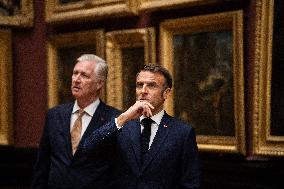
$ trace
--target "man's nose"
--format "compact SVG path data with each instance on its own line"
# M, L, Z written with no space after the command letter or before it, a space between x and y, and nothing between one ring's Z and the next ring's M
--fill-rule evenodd
M142 88L142 92L144 93L148 92L147 85L144 84Z
M74 76L73 75L73 80L76 82L80 82L80 78L81 78L79 74L78 74Z

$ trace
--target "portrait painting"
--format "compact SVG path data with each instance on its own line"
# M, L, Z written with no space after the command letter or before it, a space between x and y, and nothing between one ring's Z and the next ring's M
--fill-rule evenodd
M174 57L174 61L175 67L173 75L175 79L175 88L174 86L175 95L179 97L174 99L174 111L176 115L184 120L189 122L196 126L196 134L202 135L235 136L233 92L232 63L232 32L229 30L214 32L206 32L193 34L189 35L185 34L181 35L174 35L173 41Z
M20 0L0 0L0 15L3 16L14 16L20 14L21 4L20 5Z
M161 38L161 63L168 68L173 76L173 82L172 97L165 102L167 112L178 117L193 126L196 132L198 145L200 150L209 151L219 151L231 153L238 153L245 154L245 144L244 105L244 89L243 66L242 41L242 11L229 12L167 20L160 24Z
M31 0L0 0L0 25L10 26L19 27L29 27L33 25L33 19L34 15L33 6L33 1Z
M184 7L197 6L215 3L219 1L220 0L137 0L139 1L139 5L138 7L139 11L153 11L161 9L171 9L179 7Z
M122 109L126 109L125 110L135 103L136 99L136 95L135 91L136 87L136 74L133 74L138 72L146 63L145 62L144 56L145 52L144 51L144 47L134 47L132 48L124 48L121 50L123 63L122 66L123 75L122 80L123 78L123 83L127 83L127 85L122 85L123 89L122 88L123 94L122 93L123 99L123 105Z
M256 2L256 38L253 69L254 77L250 80L254 90L253 91L252 100L254 103L252 114L253 136L253 151L255 155L284 156L284 90L283 73L284 69L283 62L284 58L283 54L284 34L283 36L284 28L283 20L284 16L283 11L284 5L283 1L273 0L261 0Z
M11 145L13 142L13 82L12 78L13 78L12 72L13 74L12 57L12 33L10 29L0 29L0 91L1 89L0 98L1 105L0 108L0 145Z
M137 15L137 9L138 1L130 0L47 0L45 6L45 10L46 14L45 20L49 23L60 24L64 23L77 22L89 20L89 21L112 17L116 17L133 15Z
M272 53L271 86L271 125L270 134L273 136L280 136L284 138L284 126L283 128L284 122L284 82L282 76L284 69L283 63L284 59L283 48L284 50L284 22L283 24L284 16L283 10L284 8L284 2L275 0L274 4L273 23L273 34L272 49Z
M107 84L107 103L119 109L124 110L128 109L131 105L135 103L136 99L135 95L136 87L136 73L146 64L151 63L155 63L156 58L155 32L154 28L144 28L142 29L134 29L113 31L106 34L106 53L107 61L109 65L109 74Z

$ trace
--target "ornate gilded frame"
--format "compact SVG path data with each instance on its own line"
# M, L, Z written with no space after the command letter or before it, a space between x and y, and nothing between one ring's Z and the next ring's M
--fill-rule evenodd
M46 21L50 23L55 22L64 22L76 20L82 20L91 19L95 20L106 17L113 16L120 16L133 15L137 14L137 4L136 0L99 0L101 1L95 0L80 0L77 2L72 2L62 3L58 0L46 0Z
M0 115L0 145L9 145L13 142L12 138L13 134L13 104L12 79L13 78L12 73L13 73L12 68L12 53L11 55L12 50L11 43L12 43L11 38L11 30L3 29L1 29L0 32L0 84L0 88L1 92L0 97L1 104L0 109L1 114Z
M168 20L164 21L160 26L161 53L160 55L161 63L173 74L174 65L173 40L174 35L186 34L192 34L208 32L218 32L224 30L230 30L232 34L232 74L233 82L232 86L233 90L233 112L234 132L234 136L203 135L197 135L198 148L203 151L237 153L246 154L245 141L245 130L244 107L244 93L243 58L243 11L233 11L231 12L219 13L215 14ZM167 99L165 106L166 111L173 115L175 114L174 109L174 100L175 92L173 89L172 94L172 98ZM172 85L175 85L174 80Z
M261 0L256 2L256 28L255 32L256 36L255 44L253 72L253 109L251 118L253 127L253 153L257 155L263 155L284 156L284 136L274 136L270 134L271 124L271 92L272 64L272 42L273 36L274 0Z
M141 29L135 29L116 31L106 33L106 59L109 65L109 75L107 83L107 103L117 108L122 109L124 105L123 104L123 85L128 85L125 83L123 83L123 74L132 74L136 75L136 73L124 73L122 68L124 63L122 56L122 52L125 48L129 49L133 49L139 47L144 47L144 64L152 63L156 63L156 39L155 32L154 28L145 28Z
M140 11L154 11L162 8L163 9L167 9L180 7L189 6L194 6L206 4L210 4L219 1L217 0L139 0L139 4L138 9Z
M104 58L105 52L105 35L104 30L99 29L99 30L82 31L74 33L60 34L53 37L48 41L47 46L47 59L48 67L47 65L48 87L48 107L50 108L61 103L59 100L59 87L62 80L71 80L71 74L69 78L63 78L60 80L59 74L58 76L60 63L59 51L63 49L74 48L78 48L80 49L87 46L87 48L91 46L95 48L95 52L82 52L85 53L92 53ZM75 59L69 60L73 63L76 63L76 58L82 54L80 54L73 58ZM103 91L102 98L105 99ZM66 87L69 89L69 86ZM73 69L73 65L71 68ZM71 96L71 91L70 94Z
M22 0L20 1L21 7L18 14L17 12L15 15L1 15L0 13L0 25L11 26L27 27L31 27L33 24L34 15L33 4L33 0Z

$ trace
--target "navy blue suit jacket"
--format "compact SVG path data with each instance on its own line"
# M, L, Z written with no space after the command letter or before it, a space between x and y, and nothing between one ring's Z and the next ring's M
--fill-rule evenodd
M199 169L198 152L195 135L194 131L192 127L165 113L162 119L155 137L150 149L147 153L145 162L141 166L140 143L140 137L141 129L139 120L130 121L121 129L117 132L114 121L111 122L106 126L94 132L85 142L85 150L90 151L95 147L113 137L117 138L116 146L117 154L115 162L116 166L114 170L112 179L113 185L112 189L190 189L199 187Z
M99 128L111 119L111 117L118 115L119 111L105 104L101 101L86 130L80 142L77 150L73 157L71 147L70 124L70 120L74 103L71 103L58 106L49 110L47 114L45 125L39 148L37 161L34 168L34 173L32 183L32 188L49 188L53 189L60 188L72 188L76 189L83 188L104 188L108 182L111 165L111 159L114 155L115 151L110 148L111 143L109 142L102 145L95 151L86 155L82 152L82 147L85 140L93 131Z

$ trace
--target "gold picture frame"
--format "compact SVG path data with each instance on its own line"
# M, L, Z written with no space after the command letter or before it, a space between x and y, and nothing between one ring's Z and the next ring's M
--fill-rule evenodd
M71 79L73 71L74 64L76 63L76 59L82 54L87 54L92 53L104 58L105 54L105 37L104 30L98 29L99 30L94 30L77 32L73 33L61 34L55 36L49 39L47 46L47 57L48 67L47 71L48 79L48 109L56 105L67 102L73 100L71 92ZM104 91L101 98L104 99Z
M253 127L253 154L258 155L284 156L284 138L283 134L278 136L271 133L272 128L271 124L273 120L272 115L273 114L272 109L272 83L273 63L277 63L272 59L276 57L273 54L273 46L277 43L284 43L279 40L272 41L277 36L274 36L274 21L274 8L277 2L273 0L261 0L256 2L256 28L255 32L256 36L255 44L253 72L253 110L251 116L251 120ZM279 65L284 62L278 61ZM279 104L282 102L276 102ZM281 126L283 129L283 123Z
M137 15L137 4L136 0L99 0L101 1L95 0L84 0L70 1L50 0L46 0L46 21L50 23L54 23L72 21L76 20L76 21L80 20L82 21L91 19L96 20L107 17L114 16L118 16Z
M33 0L20 0L19 3L20 4L8 4L9 2L13 2L11 1L7 1L5 5L4 4L1 6L0 13L0 25L9 26L27 27L31 27L33 24L34 15L33 4Z
M139 4L138 9L140 11L153 11L161 9L167 9L178 8L188 6L195 6L199 5L210 4L218 2L218 0L139 0Z
M12 42L11 38L12 38L11 30L7 29L1 29L0 32L0 88L1 92L0 97L1 104L0 109L1 114L0 115L0 145L9 145L13 143L13 91L12 93L13 88L12 83L13 74L12 67L13 69L12 62Z
M140 29L132 29L128 30L114 31L106 33L106 59L109 65L109 75L107 83L107 103L117 108L122 109L128 108L135 100L135 79L136 73L140 67L146 64L156 62L156 44L155 28L142 28Z
M161 63L173 74L173 84L172 97L168 99L165 104L165 108L168 113L177 116L193 125L196 129L198 146L201 151L208 151L246 154L245 137L244 98L243 45L243 11L233 11L221 13L168 20L161 23L160 28L160 34L161 52L160 57Z

